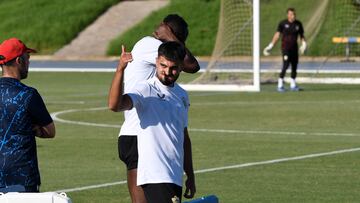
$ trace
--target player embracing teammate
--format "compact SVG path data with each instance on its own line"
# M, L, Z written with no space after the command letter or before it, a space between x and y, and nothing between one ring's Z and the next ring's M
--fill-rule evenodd
M125 120L120 131L118 142L120 159L126 164L128 172L128 186L131 198L133 203L157 202L156 203L176 202L181 200L182 184L182 173L186 172L187 176L185 197L192 198L195 192L195 182L192 165L191 144L187 129L187 112L189 105L187 94L175 82L181 71L192 73L197 72L200 68L198 62L185 45L188 34L188 26L183 18L175 14L166 16L151 36L144 37L135 44L131 53L126 53L123 48L119 64L112 83L109 95L109 108L114 111L124 111ZM168 124L176 128L168 129Z
M299 57L299 50L297 41L299 36L301 40L300 53L304 54L307 46L304 35L304 30L301 22L296 19L296 13L294 8L287 8L287 19L280 22L278 26L277 31L274 36L270 44L265 48L263 52L265 56L270 55L270 51L274 46L277 42L281 35L282 43L281 47L283 60L283 66L281 71L279 75L278 84L278 92L285 92L286 90L284 87L284 79L287 69L291 63L291 76L290 87L291 91L300 91L301 89L297 86L296 82L297 72L297 68Z

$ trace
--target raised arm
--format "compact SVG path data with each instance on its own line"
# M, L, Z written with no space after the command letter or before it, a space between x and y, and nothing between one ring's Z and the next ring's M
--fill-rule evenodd
M183 71L187 73L195 73L199 71L200 70L200 66L197 60L193 55L188 48L185 47L186 51L186 54L183 65Z
M180 41L173 33L171 29L167 24L163 23L161 23L153 34L155 38L156 38L162 41L175 41L184 45L186 50L186 54L183 65L183 71L187 73L195 73L199 71L200 70L200 66L197 60L193 55L189 49L185 46L184 42Z
M131 53L125 51L125 47L123 45L122 47L122 51L117 69L116 70L112 83L110 88L108 100L108 105L109 109L115 112L129 110L133 107L132 101L128 95L122 95L125 93L123 92L124 86L123 80L124 78L124 71L127 66L128 63L132 61L132 57Z
M186 187L184 195L185 198L193 198L196 192L195 178L194 173L193 166L192 153L192 149L191 142L187 128L185 128L184 131L184 170L187 177L185 184Z

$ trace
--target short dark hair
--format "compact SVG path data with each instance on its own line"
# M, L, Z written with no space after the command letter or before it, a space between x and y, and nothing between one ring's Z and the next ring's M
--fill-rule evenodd
M165 42L159 46L158 53L159 58L161 56L165 57L166 59L176 63L182 63L184 59L186 54L185 47L181 44L177 42L173 41L167 41L169 42Z
M185 42L187 38L188 34L188 25L184 19L180 16L177 14L170 14L164 18L163 21L165 23L170 27L174 34L181 42Z
M287 9L287 14L289 11L294 12L296 11L295 8L291 7Z
M21 60L24 60L23 55L19 55L21 56L18 56L14 58L9 61L8 61L1 65L2 66L8 66L6 67L13 66L14 65L17 59L17 58L21 58Z
M11 61L7 61L7 62L2 65L4 66L13 66L16 61L16 59L19 57L14 57L16 58L9 60Z
M0 65L2 69L3 68L6 67L10 67L14 65L16 61L17 57L13 59L9 61L8 61L5 63Z

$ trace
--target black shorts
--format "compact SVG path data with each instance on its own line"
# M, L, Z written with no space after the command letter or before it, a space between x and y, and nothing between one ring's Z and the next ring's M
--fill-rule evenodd
M172 203L176 202L177 203L181 203L182 189L183 188L175 184L169 183L159 183L157 184L148 184L142 185L147 202L148 203Z
M118 151L120 160L122 160L125 164L128 170L136 169L138 164L138 153L137 140L137 136L132 136L121 135L118 139Z
M299 60L299 55L297 50L282 50L283 60L284 63L288 63L292 65L298 64Z

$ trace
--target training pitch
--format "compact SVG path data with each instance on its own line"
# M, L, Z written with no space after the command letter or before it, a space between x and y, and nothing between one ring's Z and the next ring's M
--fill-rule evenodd
M222 203L257 202L357 202L360 198L360 127L359 123L360 107L360 85L301 85L306 91L298 92L277 93L275 85L263 85L261 93L240 93L202 92L190 93L191 106L190 111L190 136L192 140L194 165L196 171L197 197L210 194L216 194ZM75 203L105 202L110 203L126 203L130 202L126 184L126 172L124 164L119 161L117 151L117 138L120 126L123 120L122 113L114 113L107 110L107 94L112 78L112 73L56 73L30 72L28 79L22 82L37 88L43 97L56 122L57 134L54 140L37 140L39 163L42 179L41 191L65 191ZM183 74L181 80L185 81L190 79L189 75Z

